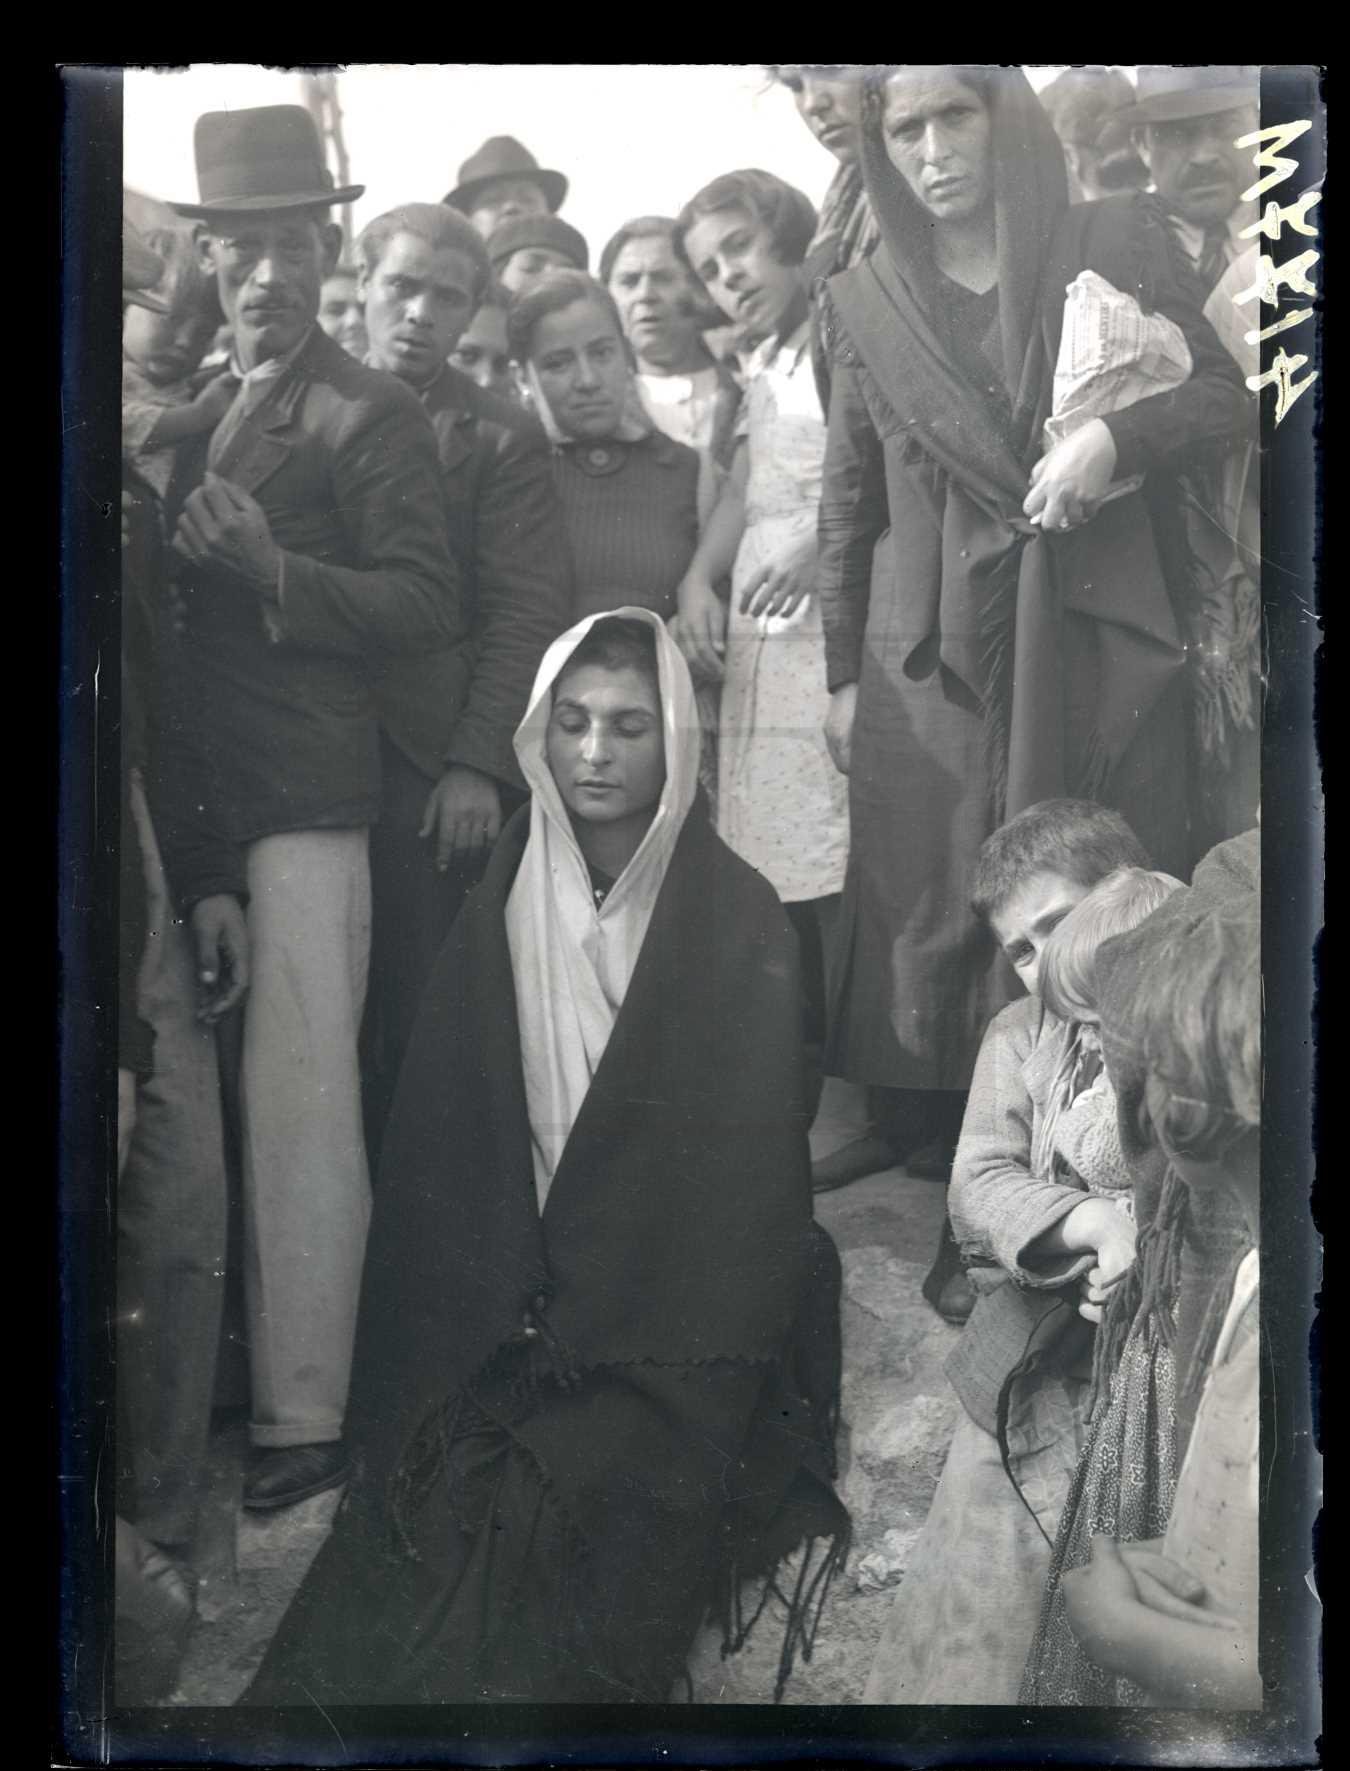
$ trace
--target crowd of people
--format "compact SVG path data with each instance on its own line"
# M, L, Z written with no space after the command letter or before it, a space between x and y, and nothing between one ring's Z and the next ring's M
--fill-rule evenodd
M232 1176L241 1193L251 1443L241 1506L265 1514L345 1486L333 1527L245 1696L253 1704L666 1701L684 1688L694 1634L717 1618L728 1652L777 1623L781 1696L850 1547L836 1459L841 1387L840 1262L812 1198L897 1166L950 1184L924 1297L959 1330L948 1368L963 1413L866 1685L868 1702L1256 1706L1259 642L1254 396L1231 296L1254 279L1251 68L1073 69L1040 92L1010 67L771 67L836 169L822 206L763 168L729 169L668 216L633 217L598 251L562 215L569 181L506 135L484 142L440 202L417 190L346 241L331 214L363 190L334 185L311 114L291 105L203 114L196 125L197 201L126 198L123 275L124 658L121 1039L119 1062L117 1663L120 1701L164 1698L193 1623L193 1552L217 1385ZM866 1099L866 1129L813 1164L807 1138L828 1077Z

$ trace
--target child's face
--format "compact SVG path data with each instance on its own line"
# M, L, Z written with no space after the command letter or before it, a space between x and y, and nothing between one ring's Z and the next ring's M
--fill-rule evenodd
M322 286L318 320L321 329L350 355L360 360L364 358L369 344L365 321L364 308L358 293L356 274L343 272L326 279Z
M518 297L554 272L560 270L571 270L580 268L565 254L554 248L542 246L520 248L497 270L497 281L502 288Z
M990 916L990 925L996 938L1026 989L1033 993L1037 990L1040 958L1050 934L1091 888L1052 871L1038 871L1027 877Z
M684 236L684 247L690 264L714 302L733 322L763 338L780 329L791 308L801 297L802 285L799 268L782 263L775 255L768 225L737 205L698 218Z
M469 326L460 337L449 359L452 364L473 379L478 386L503 398L516 399L517 395L507 337L505 309L485 303L478 310Z
M191 373L200 365L212 342L218 325L218 316L200 305L177 303L168 314L155 314L139 307L128 307L124 316L123 345L125 355L156 385L168 385Z

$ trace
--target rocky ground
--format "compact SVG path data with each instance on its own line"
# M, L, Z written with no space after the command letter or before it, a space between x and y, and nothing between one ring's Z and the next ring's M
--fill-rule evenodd
M798 1666L783 1700L790 1704L831 1704L860 1702L872 1655L936 1484L958 1407L941 1369L956 1333L923 1302L919 1287L938 1244L945 1189L893 1169L817 1199L817 1215L836 1241L843 1262L844 1422L840 1442L841 1489L855 1526L849 1561L827 1596L811 1661ZM213 1441L211 1487L198 1554L200 1617L172 1705L229 1705L245 1687L294 1591L329 1530L338 1495L332 1492L268 1518L241 1514L238 1498L247 1449L243 1418L221 1425ZM772 1701L780 1634L767 1613L742 1654L723 1661L718 1634L708 1629L696 1644L690 1668L696 1702L756 1705ZM858 1128L858 1097L842 1085L830 1084L812 1139L818 1156L839 1145Z

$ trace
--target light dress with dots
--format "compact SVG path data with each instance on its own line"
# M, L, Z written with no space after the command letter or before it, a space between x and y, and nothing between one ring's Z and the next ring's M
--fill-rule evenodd
M811 364L809 321L784 342L768 341L756 355L736 434L748 438L749 460L745 528L733 571L719 730L718 832L733 850L768 879L784 902L803 902L841 892L849 847L847 778L834 767L822 733L829 705L820 609L813 593L789 616L747 616L738 611L740 591L757 571L815 535L827 433Z

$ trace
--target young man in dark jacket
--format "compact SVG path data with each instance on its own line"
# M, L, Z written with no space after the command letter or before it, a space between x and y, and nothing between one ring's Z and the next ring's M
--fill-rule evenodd
M544 650L568 624L572 593L569 554L543 430L529 414L486 393L446 361L489 286L489 265L482 239L466 219L445 205L410 204L368 223L357 244L371 365L396 375L418 394L435 430L445 494L448 539L462 575L466 629L462 645L391 663L378 681L383 789L380 820L372 836L373 929L371 986L363 1041L367 1141L375 1152L426 979L467 892L480 877L504 819L524 792L511 742Z

